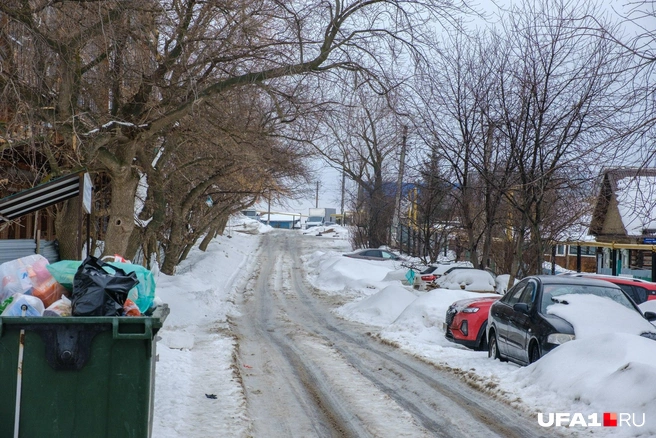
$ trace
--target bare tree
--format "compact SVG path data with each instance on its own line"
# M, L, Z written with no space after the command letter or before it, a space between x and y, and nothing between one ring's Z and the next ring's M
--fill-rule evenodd
M275 124L270 122L270 111L256 89L249 93L224 93L220 106L207 100L194 117L185 117L165 137L164 144L139 158L143 175L142 179L148 182L148 192L139 218L144 224L135 228L127 256L131 257L139 245L145 246L144 254L157 253L154 245L161 245L164 257L161 267L163 272L170 274L202 235L212 236L224 227L230 215L252 204L273 189L282 195L289 191L288 184L309 177L302 157L293 143L283 142L269 135Z
M430 65L425 66L417 81L417 112L418 128L425 145L432 153L442 157L443 167L442 172L450 183L445 194L451 198L457 224L455 228L464 234L464 245L476 267L488 267L494 230L498 223L498 211L505 183L511 170L507 149L499 147L495 123L488 114L495 85L489 60L495 56L496 47L486 44L485 35L475 38L460 34L455 34L438 45L440 53L433 57Z
M622 144L624 151L631 150L630 158L622 154L622 163L634 166L648 166L652 168L655 164L656 150L653 146L656 139L656 80L656 28L654 24L656 17L656 8L653 1L645 0L632 0L613 8L619 19L619 24L612 26L597 19L595 32L617 45L619 50L625 54L624 69L630 72L624 95L626 106L621 109L624 116L624 123L618 125L615 135L617 142Z
M608 139L615 138L627 106L624 87L628 80L623 64L623 53L607 39L595 24L593 5L587 1L543 3L529 0L513 7L502 16L498 28L475 36L456 35L439 46L441 56L434 56L432 64L422 71L418 87L418 129L426 145L442 155L448 165L458 217L472 261L484 267L490 254L502 266L510 266L505 257L512 258L512 274L516 276L541 271L543 255L547 247L565 227L580 218L579 208L571 208L568 216L564 207L572 198L583 199L601 156L607 162L615 157L618 146Z
M319 126L324 135L317 138L314 143L319 154L336 169L342 170L348 179L356 184L359 189L351 203L356 214L354 224L357 228L355 236L354 247L377 247L388 243L392 217L395 209L394 200L396 188L395 177L397 172L398 154L401 144L401 125L393 109L389 107L390 100L389 96L381 96L375 93L368 83L363 83L349 94L349 89L344 89L344 105L337 106L322 115Z
M448 20L461 6L439 0L421 1L372 0L333 1L315 0L298 1L186 0L145 1L141 0L90 0L84 2L8 1L0 3L1 22L6 24L1 44L3 68L0 77L0 89L9 89L32 110L41 126L50 126L59 140L56 153L47 153L50 171L55 173L82 164L92 170L106 174L110 185L105 252L124 254L134 227L134 199L141 174L134 160L146 150L166 144L162 137L185 117L193 116L196 109L230 89L262 87L273 102L279 103L281 112L299 110L299 106L284 104L298 95L304 78L327 75L336 70L357 70L372 76L386 67L381 53L398 46L414 44L421 25L432 20ZM63 241L73 241L76 230L64 228L74 222L62 217L59 233ZM14 55L18 50L24 54L17 66ZM282 120L294 120L298 113L283 115ZM71 252L64 247L63 256L71 257ZM44 141L40 147L49 148L53 145Z
M531 257L530 272L541 272L543 255L553 235L546 235L545 221L556 212L562 213L554 199L561 199L589 180L594 165L612 146L606 142L606 133L612 131L618 122L618 92L626 78L621 67L621 54L600 34L591 34L593 6L586 1L539 4L528 1L505 16L503 29L496 40L507 55L496 60L495 80L498 84L494 105L490 105L488 118L495 121L500 136L508 151L515 174L511 190L505 192L506 199L523 218L517 230L519 237L516 241L514 275L527 272L523 256L526 237L530 240Z

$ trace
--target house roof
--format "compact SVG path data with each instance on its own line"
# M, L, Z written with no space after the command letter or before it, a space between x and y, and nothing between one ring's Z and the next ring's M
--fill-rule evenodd
M590 227L593 234L601 234L604 224L604 219L613 205L612 200L616 201L617 209L627 236L639 236L656 232L656 168L620 168L605 171L602 182L601 190Z

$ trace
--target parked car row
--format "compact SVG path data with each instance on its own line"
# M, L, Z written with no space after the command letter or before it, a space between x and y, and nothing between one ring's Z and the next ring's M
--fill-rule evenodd
M493 296L488 295L454 302L447 309L444 326L445 337L455 343L477 350L487 351L490 358L526 365L535 362L558 346L576 338L574 325L547 309L555 303L568 304L566 296L583 295L608 298L628 309L630 317L643 322L640 335L656 340L656 327L648 322L656 322L656 313L647 311L643 313L637 305L647 301L656 300L656 283L625 277L583 273L565 273L567 274L530 276L519 281L503 295ZM469 263L429 265L414 277L414 289L425 290L436 288L455 289L479 292L504 293L506 285L499 289L494 275L487 271L476 269ZM372 260L391 261L402 261L406 259L386 249L374 249L370 248L343 255L348 257Z
M619 277L606 277L582 275L568 275L550 276L529 276L516 284L502 297L483 297L479 299L460 300L452 304L446 312L445 333L446 338L456 343L478 350L488 350L489 357L503 361L509 360L522 365L533 363L556 347L575 338L574 328L568 321L546 311L548 307L556 302L567 303L557 297L564 295L579 294L594 295L609 298L636 313L634 317L656 322L656 313L648 312L642 313L636 304L636 300L648 300L652 289L656 291L656 284ZM656 326L651 330L646 330L642 335L656 340ZM634 287L641 287L649 292L636 292Z

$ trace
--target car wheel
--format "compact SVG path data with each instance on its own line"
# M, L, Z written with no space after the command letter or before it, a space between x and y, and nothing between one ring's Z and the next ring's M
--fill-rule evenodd
M529 359L530 363L533 363L540 359L540 353L538 345L534 342L531 346L529 353Z
M497 337L495 333L493 333L488 342L489 342L488 349L488 357L495 359L499 359L500 361L504 362L507 360L501 356L498 347L498 342Z

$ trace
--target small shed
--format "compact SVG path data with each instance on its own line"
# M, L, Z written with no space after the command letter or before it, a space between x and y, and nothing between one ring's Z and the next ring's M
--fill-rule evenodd
M267 214L262 214L260 217L260 221L265 224L267 224L274 228L287 229L300 229L301 213L278 213L269 215Z
M24 225L20 223L20 219L47 207L78 196L83 196L83 207L88 213L91 208L91 195L92 185L87 172L81 171L60 177L0 199L0 230L5 230L12 227L16 229L24 228ZM38 214L35 219L26 223L33 227L33 235L29 236L32 230L28 229L24 234L16 234L13 238L7 239L0 235L0 263L33 254L41 254L51 262L59 260L57 241L46 241L41 239L41 228ZM80 209L79 219L78 246L80 254L83 242L81 241L82 231L82 209ZM87 236L89 226L87 222Z

